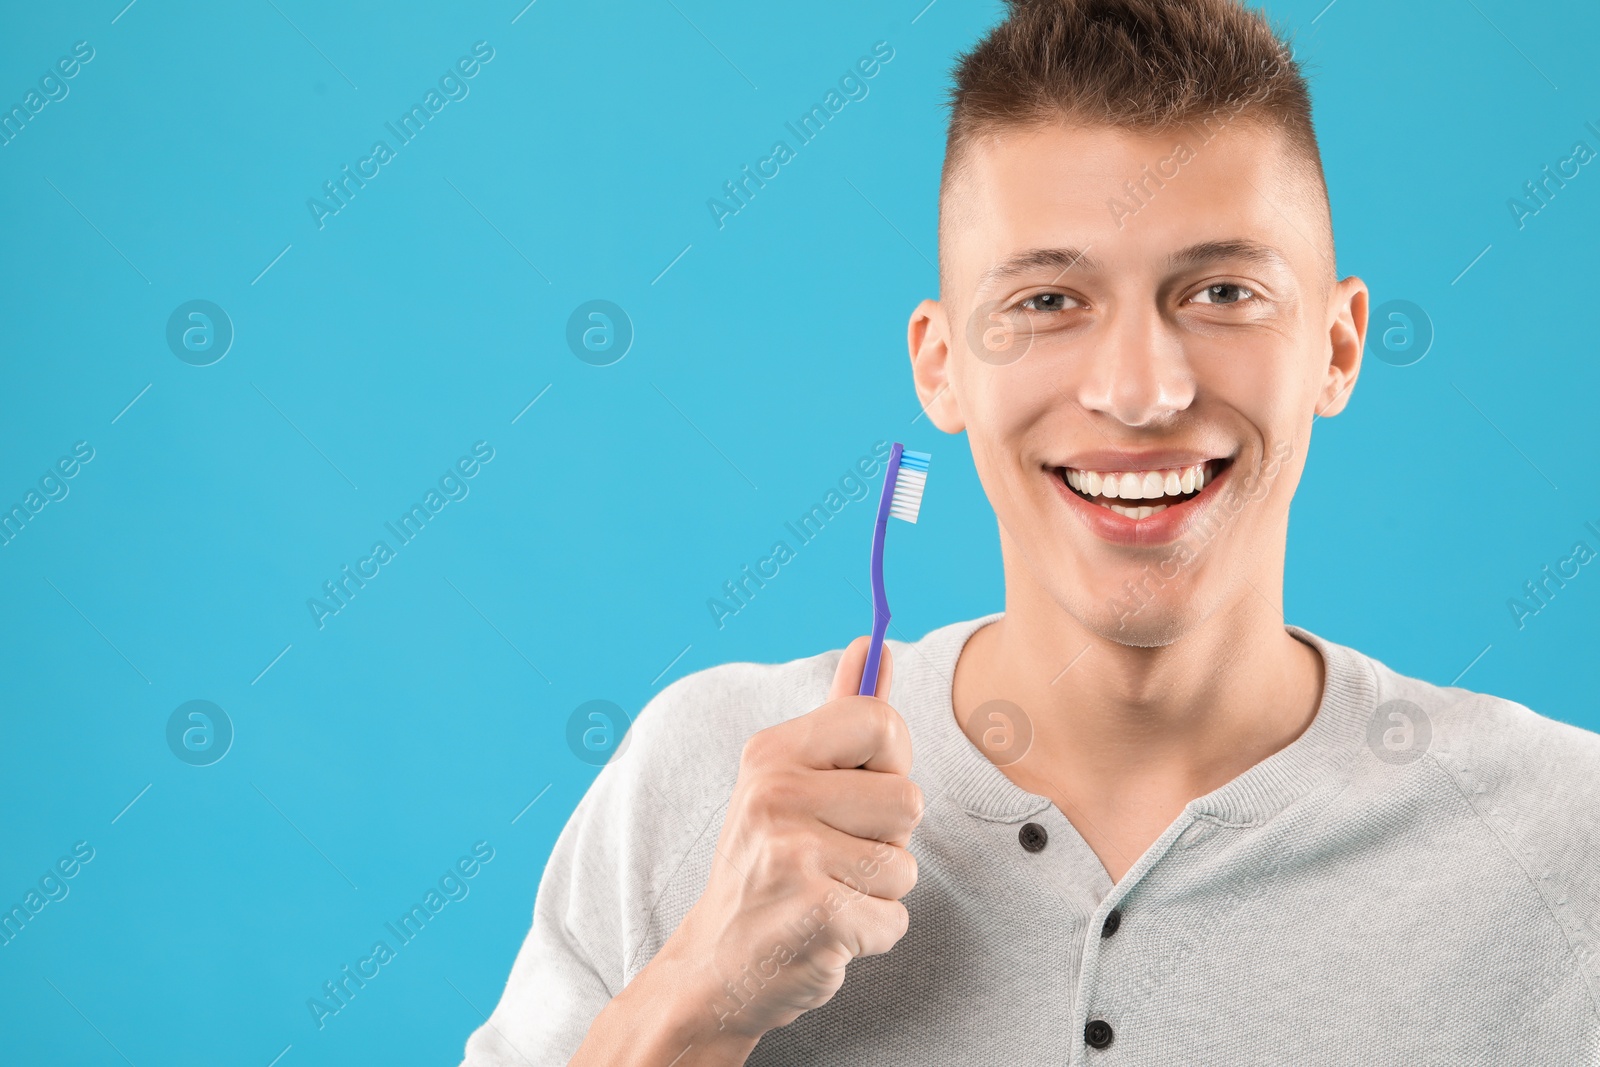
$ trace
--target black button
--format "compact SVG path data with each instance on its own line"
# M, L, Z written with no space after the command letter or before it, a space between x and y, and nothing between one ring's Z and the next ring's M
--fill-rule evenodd
M1096 1019L1088 1022L1085 1027L1084 1038L1088 1045L1097 1049L1103 1049L1111 1045L1114 1035L1111 1026L1103 1020Z
M1121 913L1119 909L1114 908L1107 915L1104 921L1101 933L1102 938L1108 938L1116 933L1120 927L1121 919Z
M1036 853L1042 850L1046 847L1048 836L1044 827L1039 824L1030 822L1023 825L1019 833L1019 841L1025 850Z

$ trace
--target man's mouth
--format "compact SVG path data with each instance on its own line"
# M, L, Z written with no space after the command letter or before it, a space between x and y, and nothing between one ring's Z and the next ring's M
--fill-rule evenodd
M1137 520L1151 517L1195 497L1226 468L1230 461L1226 459L1213 459L1189 466L1136 471L1094 471L1065 467L1055 468L1056 474L1073 493L1085 500L1128 518Z

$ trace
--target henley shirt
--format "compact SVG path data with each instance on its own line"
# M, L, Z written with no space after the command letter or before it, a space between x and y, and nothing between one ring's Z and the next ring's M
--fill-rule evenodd
M853 960L833 1000L761 1038L749 1065L1192 1067L1262 1065L1600 1065L1600 735L1538 715L1515 702L1404 677L1371 658L1290 625L1286 631L1322 654L1326 683L1315 718L1297 739L1219 788L1193 800L1116 884L1061 810L1013 783L964 735L951 710L952 675L965 640L999 614L940 627L916 642L890 641L896 669L888 699L908 723L926 813L910 839L920 878L906 898L910 929L889 953ZM757 731L821 706L841 654L838 650L782 664L728 663L676 680L648 703L563 830L541 878L529 932L492 1018L467 1041L465 1067L567 1064L599 1011L650 961L703 891L745 741ZM705 1005L708 1020L739 1008L735 984L726 999ZM760 967L727 978L754 989Z

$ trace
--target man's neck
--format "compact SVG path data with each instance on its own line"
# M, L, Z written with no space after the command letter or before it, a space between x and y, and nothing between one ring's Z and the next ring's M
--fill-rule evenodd
M1091 632L1044 595L1009 596L1006 616L975 633L962 652L953 681L952 702L957 719L980 750L985 723L975 722L972 712L990 700L1003 699L1021 708L1033 736L1025 756L1000 768L1023 789L1053 799L1094 848L1115 881L1192 799L1214 790L1295 740L1314 718L1322 690L1324 667L1319 652L1287 634L1275 604L1253 590L1172 644L1152 648L1130 647Z

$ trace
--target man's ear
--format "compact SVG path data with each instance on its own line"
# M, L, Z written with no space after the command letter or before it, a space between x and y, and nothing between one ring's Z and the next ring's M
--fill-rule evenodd
M1360 370L1368 321L1368 287L1360 278L1352 276L1336 282L1330 303L1329 342L1329 360L1316 408L1317 416L1330 417L1344 410Z
M965 423L959 410L949 376L953 357L950 347L950 335L944 306L938 301L924 299L913 312L908 325L908 344L915 386L920 404L933 424L943 432L953 434L965 430Z

